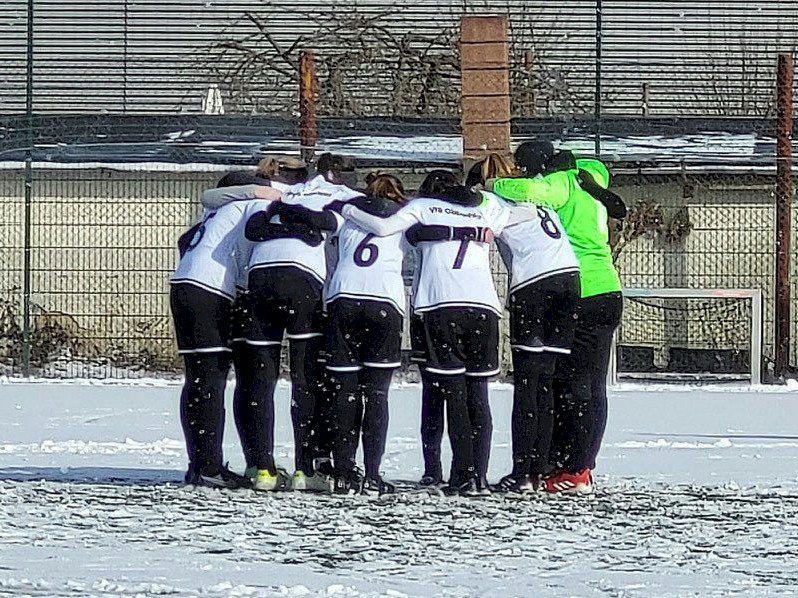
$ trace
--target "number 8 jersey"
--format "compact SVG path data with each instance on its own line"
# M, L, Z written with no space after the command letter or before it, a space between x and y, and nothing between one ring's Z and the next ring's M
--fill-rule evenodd
M337 264L326 288L326 304L338 298L389 302L404 316L406 309L406 297L402 271L403 260L405 253L410 248L402 232L383 237L368 232L348 220L339 230L336 240L338 248ZM362 208L371 203L383 203L379 207L388 209L388 214L397 212L399 206L388 200L364 199L362 201L356 200L352 203Z
M496 238L497 246L509 273L509 294L525 286L555 275L579 271L578 262L567 235L556 213L538 206L532 213L534 217L530 220L509 225ZM492 209L491 204L498 204L513 210L529 210L529 207L513 207L495 194L483 192L485 199L483 209Z

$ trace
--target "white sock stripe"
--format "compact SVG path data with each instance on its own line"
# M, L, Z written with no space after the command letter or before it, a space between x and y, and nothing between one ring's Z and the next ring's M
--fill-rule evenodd
M195 354L200 354L218 352L232 352L232 349L228 347L209 347L207 348L202 348L186 350L178 350L178 355Z
M570 354L572 349L559 347L550 346L544 346L542 351L563 354Z
M319 337L323 336L323 333L317 332L310 332L312 333L292 334L286 334L286 338L290 340L304 340L312 338Z
M363 366L378 369L393 369L397 368L401 366L401 362L383 363L385 362L363 362Z
M448 370L436 368L425 366L425 370L430 373L434 374L443 375L458 375L466 373L466 367L456 369Z
M357 372L362 370L362 366L358 365L352 366L333 366L327 365L325 369L335 372L339 372L343 373L350 372Z
M527 352L540 353L547 352L561 354L571 354L571 349L564 348L560 347L548 346L536 346L534 347L526 345L518 344L512 344L511 349L524 351Z
M469 377L487 377L496 375L501 372L501 368L495 368L497 369L486 372L470 372L466 371L465 375Z
M511 345L511 349L521 350L526 352L543 353L543 347L534 347L525 345L516 344Z
M247 339L242 339L246 344L254 346L271 346L280 345L283 343L280 341L263 341Z

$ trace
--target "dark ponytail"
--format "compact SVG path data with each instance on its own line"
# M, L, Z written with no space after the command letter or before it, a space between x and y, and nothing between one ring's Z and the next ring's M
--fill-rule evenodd
M419 196L437 196L445 193L449 189L460 186L459 178L451 171L441 169L437 169L430 172L424 180L419 188Z

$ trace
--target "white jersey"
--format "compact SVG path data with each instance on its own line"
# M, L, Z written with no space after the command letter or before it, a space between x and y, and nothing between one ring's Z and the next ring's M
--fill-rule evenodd
M341 228L338 234L338 257L337 264L328 284L326 292L326 303L338 298L363 299L390 303L404 316L406 299L402 268L405 253L409 247L402 232L382 237L367 232L352 222L347 222Z
M444 307L477 307L489 309L501 316L502 308L496 292L490 267L489 244L472 241L439 241L420 243L421 270L412 302L414 313L422 313ZM507 225L511 210L497 203L489 209L461 206L437 199L420 198L412 201L393 216L386 218L383 227L369 215L351 206L344 208L344 215L368 229L381 234L385 234L405 230L417 222L426 225L442 225L452 227L488 227L498 234Z
M231 299L235 298L238 290L245 288L246 270L253 244L245 239L244 230L248 216L260 209L266 209L271 202L259 200L257 201L234 201L216 210L206 210L201 225L192 239L185 254L181 259L170 280L170 284L188 283Z
M327 276L327 261L324 243L313 248L299 239L276 239L257 243L252 252L249 264L249 270L284 266L295 267L310 274L323 284ZM336 185L328 182L320 175L308 182L286 188L282 199L282 203L298 205L313 211L320 212L334 201L346 201L362 194L341 185ZM335 213L339 229L344 220ZM279 222L279 217L275 217L272 222Z
M541 207L535 207L532 212L532 220L508 225L497 237L497 245L509 274L509 291L513 292L525 286L554 275L579 271L578 262L567 235L556 213ZM530 211L530 206L514 207L493 193L482 193L488 200L486 207L491 206L494 202L512 210Z

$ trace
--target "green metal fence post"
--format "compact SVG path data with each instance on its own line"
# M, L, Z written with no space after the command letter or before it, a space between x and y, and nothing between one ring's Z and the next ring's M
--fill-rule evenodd
M601 104L602 100L602 50L603 46L602 33L602 0L596 0L596 38L595 61L595 88L594 107L595 129L595 155L600 157L601 149L601 120L602 108Z
M34 0L28 0L27 15L27 68L26 89L27 145L25 165L24 240L23 273L23 336L22 359L22 372L25 377L29 377L30 373L31 343L30 315L31 279L31 218L32 196L32 167L34 138L33 131L33 32Z

